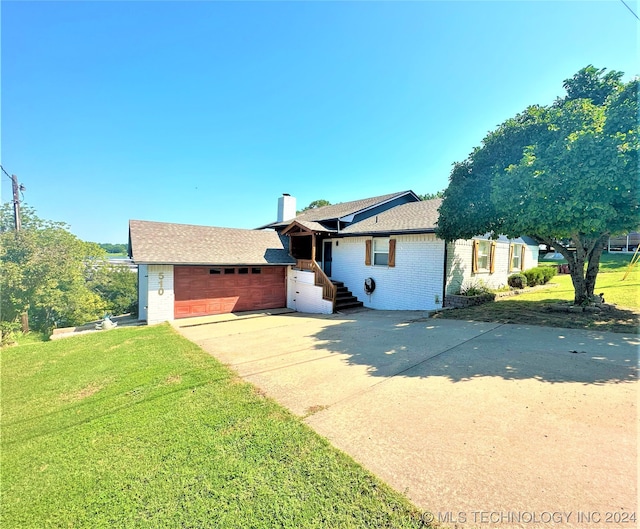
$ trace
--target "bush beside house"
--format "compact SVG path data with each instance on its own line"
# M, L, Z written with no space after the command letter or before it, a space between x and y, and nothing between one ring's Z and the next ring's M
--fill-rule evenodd
M521 273L513 274L508 278L508 285L512 288L521 289L526 287L530 287L547 284L549 280L557 274L557 268L554 266L541 266L532 268Z

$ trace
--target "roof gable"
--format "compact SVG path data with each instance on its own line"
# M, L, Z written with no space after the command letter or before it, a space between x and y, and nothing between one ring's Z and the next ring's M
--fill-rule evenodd
M131 257L136 263L157 264L239 265L280 265L296 263L288 254L288 243L274 231L237 229L134 220L130 220L129 225L130 249Z
M406 197L407 200L416 201L420 201L419 197L409 190L399 192L331 205L312 209L303 212L291 220L269 224L263 227L281 227L288 226L292 221L313 222L318 222L322 223L340 220L347 222L352 222L356 215L365 216L363 215L366 211L383 205L401 197Z

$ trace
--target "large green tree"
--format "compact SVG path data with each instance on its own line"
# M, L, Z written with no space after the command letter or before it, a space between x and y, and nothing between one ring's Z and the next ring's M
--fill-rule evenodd
M11 224L11 207L6 203L1 209L0 260L2 267L0 282L2 297L0 304L1 320L9 322L17 320L22 313L28 313L31 327L45 332L55 326L73 325L89 321L102 315L106 307L104 300L85 285L88 269L104 256L104 252L95 244L82 241L69 232L65 224L39 219L30 207L22 207L22 229L18 232L7 229Z
M448 241L488 233L511 236L529 235L538 242L555 247L568 261L575 293L574 303L587 303L593 295L601 254L609 236L636 229L640 224L640 209L638 171L638 79L623 84L621 72L608 72L588 66L563 83L568 95L547 106L533 106L505 122L487 136L466 160L454 165L440 211L438 234Z
M28 313L31 328L45 332L56 326L71 326L94 320L109 312L117 313L133 308L136 294L136 275L123 267L111 266L107 263L104 251L96 244L82 241L69 232L67 224L39 219L32 208L24 205L21 213L22 229L18 232L14 231L11 204L4 204L0 210L0 264L2 272L0 276L0 321L10 323L18 321L23 313Z

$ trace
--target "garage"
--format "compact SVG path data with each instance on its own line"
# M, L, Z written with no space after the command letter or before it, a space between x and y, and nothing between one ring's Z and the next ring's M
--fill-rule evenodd
M213 266L174 266L174 290L175 294L174 315L176 319L189 317L286 307L286 297L285 266L275 266L219 267Z
M297 262L288 252L288 238L270 230L254 230L131 220L129 228L129 255L138 266L138 319L151 324L183 318L286 307L286 279L288 268Z

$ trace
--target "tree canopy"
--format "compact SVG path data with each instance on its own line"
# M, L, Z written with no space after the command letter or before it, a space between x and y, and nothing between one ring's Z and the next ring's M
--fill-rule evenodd
M444 194L444 190L441 190L434 193L429 193L418 195L419 199L423 201L435 199L439 198L443 198Z
M127 254L128 250L128 244L124 243L117 244L109 243L98 243L98 246L107 252L107 254Z
M106 262L105 253L97 244L82 241L68 231L66 223L41 220L30 206L22 206L22 227L19 232L13 231L12 208L9 202L0 207L0 264L2 271L0 278L1 297L0 302L0 321L10 324L18 321L23 313L28 313L31 328L42 331L47 331L56 326L76 325L97 319L107 312L127 312L135 308L136 292L136 275L123 267L111 266Z
M330 205L332 204L328 201L324 199L319 199L313 201L308 205L301 210L296 211L296 215L309 210L315 209L326 206Z
M549 106L532 106L502 124L484 138L482 145L474 150L467 159L454 165L440 211L438 234L448 240L471 237L486 233L514 236L528 235L537 241L555 247L568 261L575 290L575 303L585 303L593 294L601 252L609 236L636 229L640 224L638 169L637 79L622 84L622 74L588 66L563 83L568 95Z

